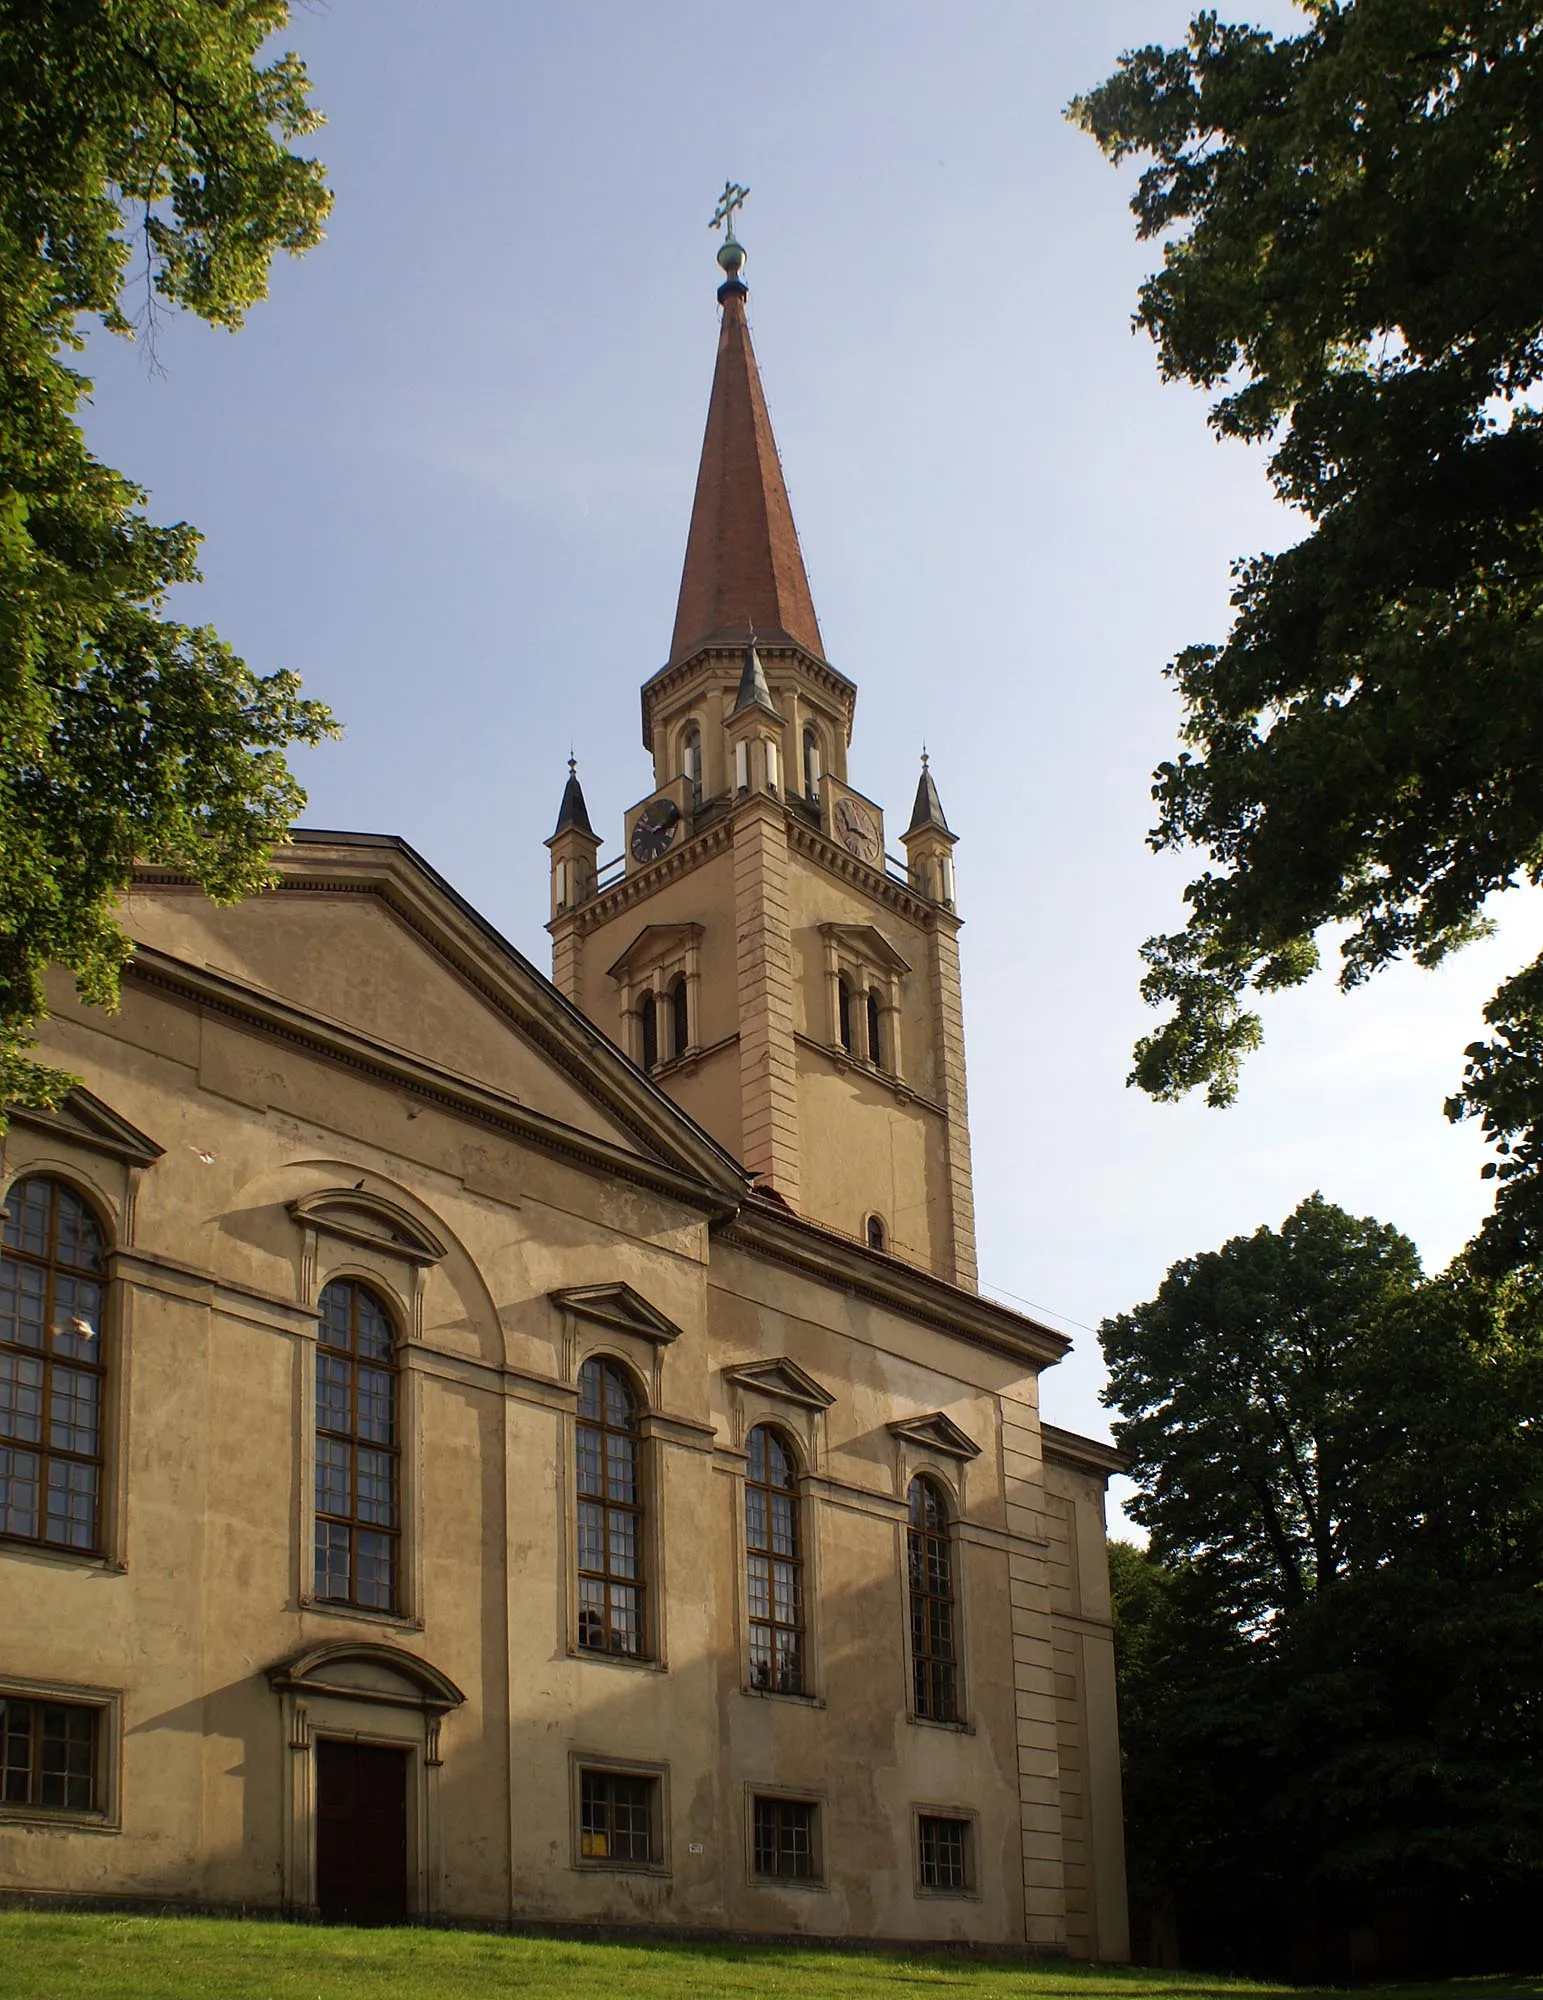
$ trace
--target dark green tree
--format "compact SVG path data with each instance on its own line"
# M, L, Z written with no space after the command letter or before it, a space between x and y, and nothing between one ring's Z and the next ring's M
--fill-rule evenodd
M1218 435L1269 444L1272 481L1307 529L1295 547L1238 562L1227 642L1189 646L1169 668L1184 701L1183 753L1157 771L1155 847L1200 850L1210 864L1188 887L1185 929L1147 942L1144 996L1169 1015L1138 1047L1133 1080L1161 1099L1204 1085L1213 1104L1232 1101L1241 1059L1260 1039L1249 995L1302 982L1316 968L1325 927L1340 929L1341 984L1351 988L1402 954L1430 966L1482 931L1493 892L1543 878L1543 421L1535 400L1543 365L1543 12L1541 0L1303 0L1304 32L1288 38L1198 14L1183 47L1137 49L1070 111L1112 159L1144 161L1133 205L1141 238L1162 240L1163 266L1143 284L1136 320L1154 338L1163 375L1218 392L1210 417ZM1449 1116L1478 1115L1498 1149L1499 1201L1485 1243L1497 1267L1543 1250L1543 961L1500 990Z
M183 307L230 329L264 293L272 256L318 242L329 202L320 165L290 145L317 125L297 58L258 59L264 44L289 18L283 0L0 0L0 1100L56 1101L69 1081L28 1056L49 965L67 968L85 1000L111 1006L129 946L113 912L136 858L177 864L220 901L243 896L268 879L268 854L304 802L283 752L328 733L331 720L286 671L258 677L211 630L178 624L165 611L171 588L197 579L197 534L186 525L156 527L140 512L145 495L88 451L75 414L91 384L66 361L93 323L127 336L165 307Z
M1266 1228L1174 1265L1155 1299L1103 1326L1118 1436L1140 1490L1132 1512L1152 1530L1150 1553L1117 1552L1113 1563L1133 1882L1150 1907L1177 1906L1210 1925L1212 1954L1248 1963L1246 1939L1330 1920L1358 1900L1398 1897L1419 1917L1437 1911L1461 1933L1464 1909L1530 1908L1543 1881L1543 1403L1543 1288L1528 1275L1492 1281L1460 1262L1440 1280L1422 1281L1412 1246L1396 1231L1311 1198L1277 1231Z

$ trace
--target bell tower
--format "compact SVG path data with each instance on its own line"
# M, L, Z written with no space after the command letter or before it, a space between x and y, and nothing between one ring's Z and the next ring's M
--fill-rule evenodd
M883 808L848 782L857 687L826 659L751 339L734 214L747 191L729 185L713 222L725 226L717 356L669 658L642 686L642 743L653 759L652 790L625 812L623 852L604 867L573 768L552 840L553 980L775 1195L807 1219L973 1290L976 1270L953 858L954 843L925 754L902 864L888 852Z

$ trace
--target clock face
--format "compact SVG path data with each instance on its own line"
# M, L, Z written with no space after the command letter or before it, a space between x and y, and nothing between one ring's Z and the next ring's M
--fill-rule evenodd
M873 816L853 798L842 797L834 808L834 823L838 838L853 855L870 863L877 863L881 850L878 828Z
M646 806L634 822L630 842L631 857L640 864L656 861L667 851L678 832L681 816L679 807L671 799L661 798Z

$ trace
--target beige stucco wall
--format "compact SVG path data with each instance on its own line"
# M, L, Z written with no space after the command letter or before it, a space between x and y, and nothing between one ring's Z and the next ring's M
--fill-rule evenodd
M107 1556L85 1560L0 1541L0 1680L112 1697L110 1816L89 1829L0 1813L0 1889L304 1905L314 1735L371 1729L412 1747L414 1906L453 1918L644 1921L845 1935L1023 1941L1109 1956L1116 1935L1066 1847L1064 1904L1026 1870L1023 1732L1030 1726L1066 1743L1060 1790L1070 1843L1107 1811L1113 1720L1102 1681L1072 1662L1076 1692L1024 1683L1022 1633L1051 1646L1107 1628L1107 1604L1086 1580L1101 1558L1101 1526L1084 1525L1081 1567L1057 1553L1064 1475L1046 1503L1032 1368L748 1248L697 1205L563 1151L499 1134L426 1091L400 1089L209 1005L131 980L119 1016L86 1013L61 993L47 1052L165 1151L153 1166L129 1168L68 1133L16 1123L5 1139L4 1172L57 1171L96 1201L117 1246L104 1351L112 1372ZM172 894L135 906L135 924L163 950L242 978L253 995L301 995L320 1019L366 1018L381 1040L489 1071L525 1105L613 1143L625 1128L503 1025L483 1058L487 1008L438 964L402 965L402 928L373 911L277 896L247 928ZM390 1300L405 1344L403 1615L381 1618L307 1601L314 1303L337 1275L362 1277ZM646 1390L656 1659L646 1666L579 1656L573 1644L571 1497L573 1383L589 1351L617 1354ZM758 1419L783 1423L805 1455L813 1699L746 1692L741 1541L743 1440ZM908 1720L903 1509L909 1477L925 1466L958 1500L967 1723L947 1729ZM630 1875L575 1867L570 1772L580 1755L658 1767L668 1784L667 1866ZM348 1637L382 1642L428 1662L466 1695L437 1732L410 1706L276 1695L263 1670L307 1648ZM747 1800L755 1784L796 1786L821 1799L824 1886L768 1888L746 1866ZM362 1181L439 1240L446 1254L427 1264L297 1223L288 1204ZM910 1830L919 1803L977 1816L978 1893L964 1899L917 1893ZM554 1289L621 1281L680 1329L667 1343L592 1323L553 1304ZM832 1400L816 1410L724 1372L784 1355ZM944 1411L979 1450L967 1460L895 1438L889 1423ZM407 979L421 1006L372 1012L388 983ZM1018 1573L1053 1576L1045 1603L1024 1608Z

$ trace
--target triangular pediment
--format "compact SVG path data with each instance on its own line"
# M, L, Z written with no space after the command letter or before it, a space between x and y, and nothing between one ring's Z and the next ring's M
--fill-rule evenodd
M575 1144L569 1154L626 1174L637 1161L695 1202L740 1199L747 1180L736 1162L404 842L391 837L298 831L274 856L277 886L233 906L215 906L186 878L149 866L139 869L125 907L125 922L139 949L129 975L213 1001L228 1024L248 1017L255 1030L328 1047L353 1067L389 1070L405 1089L446 1084L445 1095L511 1119L540 1143Z
M447 1254L446 1246L436 1235L396 1203L361 1188L323 1190L288 1203L288 1211L294 1219L359 1245L387 1250L413 1263L427 1265L439 1263Z
M886 1426L892 1435L918 1446L961 1461L970 1460L980 1455L980 1447L943 1412L936 1412L893 1422Z
M791 1360L783 1357L774 1360L735 1367L724 1371L725 1379L745 1389L817 1410L829 1408L837 1399L810 1375Z
M57 1109L49 1111L28 1106L12 1106L7 1113L9 1121L73 1140L92 1149L138 1165L148 1165L162 1157L165 1149L139 1130L83 1086L75 1086Z
M653 924L644 926L622 953L607 969L608 976L619 981L661 960L676 956L700 939L703 933L703 925L694 922L673 925Z
M904 974L910 971L910 965L876 926L827 923L820 926L822 935L846 946L853 954L892 972Z
M629 1333L662 1344L676 1340L681 1329L628 1284L620 1281L587 1286L564 1288L549 1295L555 1304L576 1316L621 1332Z

